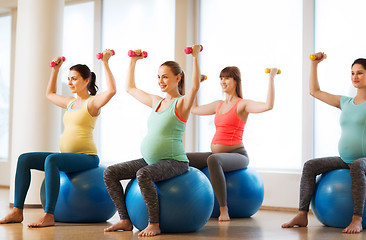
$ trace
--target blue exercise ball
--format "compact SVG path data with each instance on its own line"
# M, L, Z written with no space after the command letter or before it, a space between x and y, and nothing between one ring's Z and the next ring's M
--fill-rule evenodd
M190 166L187 172L179 176L166 180L154 183L157 189L159 202L159 219L161 232L166 233L172 233L193 232L198 230L206 224L210 217L213 208L214 200L214 194L210 182L202 172ZM129 216L134 226L140 230L146 229L148 223L148 214L146 205L142 197L141 192L136 179L132 179L126 188L126 204Z
M314 214L320 222L327 226L341 228L345 228L351 223L353 214L353 201L351 191L351 184L350 169L338 169L321 175L317 180L315 189L311 204L311 207ZM363 213L363 220L366 216L366 208ZM366 221L363 221L363 228L366 228Z
M227 195L227 204L230 217L235 218L242 218L249 217L253 215L258 211L262 204L264 196L264 188L262 179L259 175L254 169L250 168L243 169L227 172L224 173L226 181ZM220 206L215 195L215 200L213 212L211 217L219 218L220 212ZM209 172L207 167L202 170L205 175L209 178Z
M103 175L105 169L104 165L99 167L79 172L67 173L60 171L60 190L54 213L55 221L62 222L69 222L73 223L78 222L89 223L104 222L113 216L116 212L116 208L109 195L104 184ZM41 200L43 208L45 207L45 191L44 180L41 187Z

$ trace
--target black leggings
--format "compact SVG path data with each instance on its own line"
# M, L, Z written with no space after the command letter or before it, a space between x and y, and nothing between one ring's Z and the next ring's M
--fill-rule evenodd
M129 219L125 201L125 196L120 180L137 178L138 183L144 200L147 206L149 217L149 223L159 223L159 205L157 191L154 182L157 182L169 179L180 175L184 173L188 170L188 162L173 160L162 160L157 163L149 165L141 157L141 159L120 163L108 167L104 172L104 181L109 194L115 205L119 213L120 219Z
M200 153L201 152L187 153L188 158L191 166L195 167L201 170L206 167L208 167L211 181L215 194L220 206L227 206L227 199L226 182L224 172L228 172L236 170L243 169L247 167L249 163L249 159L246 150L242 147L226 153L216 153L214 154L210 152Z
M340 157L328 157L324 158L319 158L310 160L305 163L303 169L300 186L300 196L299 211L309 211L309 207L315 188L316 180L316 176L333 170L340 169L350 169L351 181L351 189L353 201L353 214L358 216L362 216L363 214L366 190L366 181L365 177L366 169L366 158L361 158L356 160L350 164L344 163Z

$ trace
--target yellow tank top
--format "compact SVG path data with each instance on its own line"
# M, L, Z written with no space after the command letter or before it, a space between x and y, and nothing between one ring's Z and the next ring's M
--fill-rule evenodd
M90 98L88 98L79 109L71 109L76 100L77 99L72 100L69 104L63 118L64 130L60 140L60 151L64 153L70 152L73 153L80 153L92 155L96 155L97 151L96 146L93 139L93 132L95 124L97 117L92 117L88 111L87 106L88 102Z

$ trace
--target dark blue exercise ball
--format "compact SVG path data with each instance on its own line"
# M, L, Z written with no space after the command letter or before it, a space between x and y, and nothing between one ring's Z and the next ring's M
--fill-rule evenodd
M157 189L159 202L159 214L160 228L163 233L172 233L193 232L198 230L206 224L210 217L213 208L214 200L214 194L210 182L202 172L190 166L187 172L179 176L166 180L154 183ZM126 204L129 216L134 226L140 230L146 229L148 223L148 215L146 205L142 197L141 192L136 179L132 179L129 183L126 189Z
M103 175L105 169L104 165L99 167L83 171L71 173L60 172L60 190L54 213L55 221L62 222L69 222L73 223L80 222L87 223L104 222L113 216L116 212L116 208L109 195L104 184ZM43 181L40 194L43 208L45 207L45 190L44 181Z
M314 214L320 222L327 226L341 228L345 228L351 223L353 214L353 201L351 191L351 184L350 169L338 169L321 175L317 180L316 186L312 200L311 207ZM363 213L363 220L366 216L366 208ZM366 228L366 221L363 221L363 228Z
M254 169L250 168L243 169L227 172L224 173L226 181L227 193L227 205L230 217L235 218L242 218L249 217L253 215L258 211L262 204L264 197L264 188L262 179L259 175ZM220 207L218 202L216 196L215 197L214 210L213 208L212 217L218 218L220 214ZM209 173L208 168L204 168L202 171L209 179Z

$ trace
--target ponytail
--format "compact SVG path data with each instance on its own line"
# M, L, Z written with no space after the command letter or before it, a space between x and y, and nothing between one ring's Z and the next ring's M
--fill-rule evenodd
M97 91L98 91L98 87L96 85L96 76L94 72L91 72L90 78L89 82L87 86L88 90L92 96L96 95Z
M185 78L185 75L183 71L178 63L174 61L167 61L160 65L162 66L168 66L176 77L179 73L181 77L181 79L178 84L178 90L181 95L184 95L185 93L185 86L184 82Z
M180 74L181 75L181 79L179 83L178 84L178 90L181 95L184 95L185 93L185 75L183 69Z
M87 86L90 95L96 95L98 88L96 84L96 76L94 72L91 72L88 66L82 64L78 64L71 67L70 66L70 71L73 70L78 72L84 80L88 78L89 78L89 82Z

